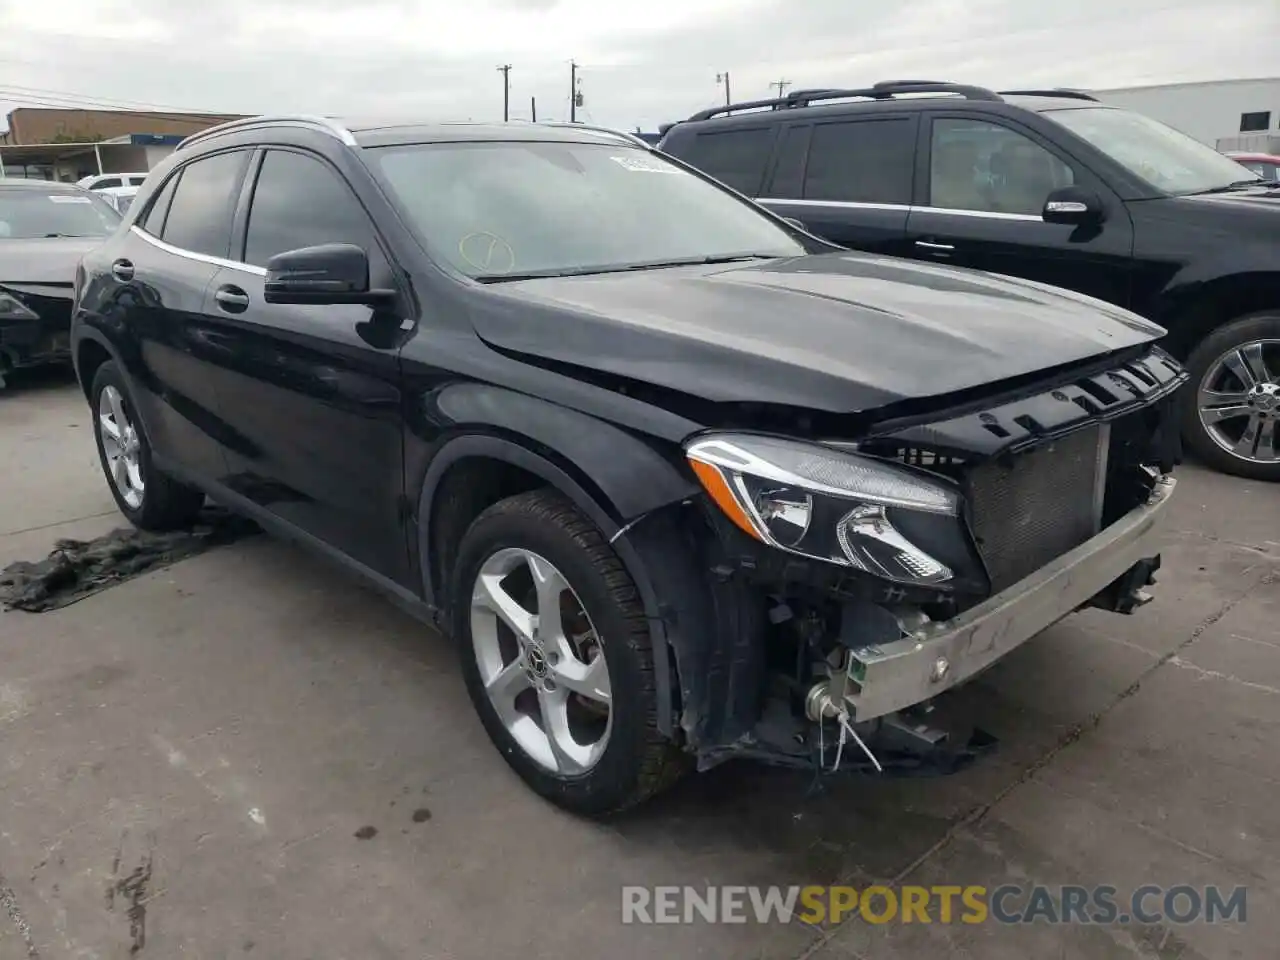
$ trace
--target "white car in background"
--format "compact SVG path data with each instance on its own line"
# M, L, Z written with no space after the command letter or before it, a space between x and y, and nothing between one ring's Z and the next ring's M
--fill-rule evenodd
M132 186L122 186L99 188L93 191L109 203L122 215L126 214L141 186L134 185Z
M106 173L88 176L77 181L77 185L87 190L100 191L106 189L141 186L147 176L145 172L131 172L129 173Z

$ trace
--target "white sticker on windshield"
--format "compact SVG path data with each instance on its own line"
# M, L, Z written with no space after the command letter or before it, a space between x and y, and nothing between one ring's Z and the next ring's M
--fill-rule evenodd
M684 171L673 165L660 163L643 156L630 157L624 156L611 156L611 159L632 172L637 172L671 174L684 174Z
M93 201L88 197L69 195L51 195L47 198L52 202L57 203L70 203L89 204Z

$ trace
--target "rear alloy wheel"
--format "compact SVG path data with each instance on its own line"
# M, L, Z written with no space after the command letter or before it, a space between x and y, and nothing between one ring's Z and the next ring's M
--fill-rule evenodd
M1254 479L1280 481L1280 314L1269 313L1250 316L1222 327L1198 346L1187 362L1193 379L1187 386L1186 419L1188 442L1202 459L1222 471Z
M102 467L118 507L132 524L142 529L157 531L187 526L196 519L204 503L204 495L199 491L181 484L160 472L152 463L150 447L123 377L113 360L97 367L90 392L91 404L94 415L94 432Z
M631 578L599 532L566 498L549 489L514 496L489 508L471 525L459 548L450 595L453 624L469 694L489 735L513 769L539 794L568 809L585 814L605 814L637 804L670 784L683 768L683 754L657 730L657 692L649 628Z
M137 430L125 409L125 403L119 390L114 385L106 385L99 395L97 417L105 470L114 486L116 495L132 510L140 510L145 494L145 486L141 466L141 443Z

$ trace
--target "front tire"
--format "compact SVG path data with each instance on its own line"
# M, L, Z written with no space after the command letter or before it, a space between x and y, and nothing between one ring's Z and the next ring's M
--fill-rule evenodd
M673 783L685 766L683 754L657 729L657 689L649 630L634 582L595 526L558 492L540 489L501 501L480 514L463 538L452 575L450 595L453 633L459 644L467 690L489 736L510 766L540 795L578 814L601 815L637 805Z
M1186 363L1191 379L1184 388L1183 431L1187 444L1204 462L1223 472L1257 480L1280 482L1280 311L1266 311L1239 318L1214 331L1193 350Z
M119 509L134 526L148 531L163 531L189 526L197 517L204 503L203 493L180 483L160 472L153 463L151 450L125 379L114 361L106 361L97 368L90 390L90 402L94 417L94 433L101 465L111 491Z

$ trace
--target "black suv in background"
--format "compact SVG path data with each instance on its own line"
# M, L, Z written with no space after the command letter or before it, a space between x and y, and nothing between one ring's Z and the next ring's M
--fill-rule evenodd
M737 755L811 767L948 767L971 756L971 738L917 709L1082 605L1129 613L1159 564L1157 520L1170 501L1178 441L1168 407L1185 374L1155 343L1164 330L1124 310L1019 281L836 249L629 135L546 125L362 126L308 118L262 118L219 126L188 140L150 176L120 231L85 258L77 278L73 349L107 481L121 510L139 527L162 528L190 521L206 494L343 563L456 637L471 699L502 756L539 792L577 811L607 811L645 799L693 759L705 766Z
M846 247L996 272L1068 288L1130 309L1168 328L1165 346L1188 366L1193 384L1183 393L1181 417L1184 437L1203 460L1226 472L1280 482L1280 185L1258 178L1237 162L1148 117L1100 103L1088 94L1065 90L995 92L974 86L927 82L887 82L871 88L798 91L781 98L711 108L666 129L659 149L694 165L769 208Z

